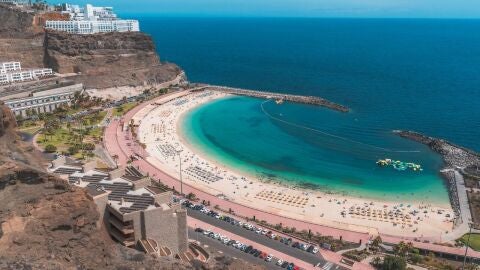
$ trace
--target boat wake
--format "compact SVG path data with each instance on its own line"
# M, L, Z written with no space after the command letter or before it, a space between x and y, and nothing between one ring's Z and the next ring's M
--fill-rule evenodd
M418 150L399 150L386 148L373 145L354 140L344 137L325 132L320 130L299 124L294 123L274 116L267 112L264 107L264 103L265 104L272 101L270 99L261 103L260 107L262 111L265 115L271 119L291 126L302 129L317 133L334 138L365 146L374 149L379 150L383 152L398 153L416 153L421 152Z

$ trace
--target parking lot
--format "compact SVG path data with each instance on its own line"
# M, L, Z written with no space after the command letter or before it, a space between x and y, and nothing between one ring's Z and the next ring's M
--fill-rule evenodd
M278 258L274 257L271 262L268 262L263 259L256 257L237 249L232 246L227 246L217 240L205 235L202 233L195 232L194 229L189 229L189 234L191 238L201 243L201 245L206 245L216 250L220 250L222 254L235 258L241 259L248 262L255 264L264 266L268 269L282 269L281 266L276 265Z
M296 258L312 265L319 265L320 269L328 270L335 269L345 269L345 268L322 259L320 255L305 251L298 247L291 247L301 245L306 249L307 246L291 240L287 243L280 242L276 236L274 239L263 234L256 228L249 229L244 227L245 224L239 225L238 222L234 222L230 219L224 220L224 217L220 217L213 212L212 214L205 213L200 211L200 207L195 208L189 204L190 207L187 207L188 215L211 225L222 229L231 233L245 238L289 256ZM308 250L312 251L313 247ZM209 228L201 228L207 230Z

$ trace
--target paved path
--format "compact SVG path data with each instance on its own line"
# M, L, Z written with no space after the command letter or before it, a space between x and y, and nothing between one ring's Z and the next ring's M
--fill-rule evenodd
M281 216L276 214L267 212L248 206L224 200L212 195L197 189L191 185L183 183L183 189L185 194L192 192L201 200L210 201L212 206L218 205L225 209L231 209L238 215L249 217L255 216L268 221L272 224L276 224L281 223L283 226L294 227L298 230L311 230L320 234L332 236L338 239L341 237L345 240L352 242L361 242L363 243L374 237L369 234L339 229ZM119 166L125 166L130 156L135 154L133 147L134 143L126 132L122 131L120 121L111 121L104 134L104 140L106 148L111 156L118 155L118 162ZM180 190L180 181L162 171L144 159L139 159L132 163L144 172L149 174L155 180L161 181L164 184L177 190ZM143 108L155 102L160 102L175 95L179 95L179 92L174 92L143 103L129 111L123 118L122 123L128 123L133 116ZM427 243L413 242L414 245L431 250L456 254L463 254L461 248L448 247ZM405 239L395 237L382 235L382 238L388 239L389 243L397 243ZM474 256L480 258L480 252L471 251L468 256Z

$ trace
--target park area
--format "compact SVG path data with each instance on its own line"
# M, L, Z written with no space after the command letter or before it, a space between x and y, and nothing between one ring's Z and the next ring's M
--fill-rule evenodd
M95 145L101 142L104 128L99 125L105 117L107 113L106 111L97 111L68 121L59 122L58 118L48 118L44 120L43 129L41 133L37 137L36 142L47 152L56 152L70 155L81 159L93 156L93 150L95 149Z

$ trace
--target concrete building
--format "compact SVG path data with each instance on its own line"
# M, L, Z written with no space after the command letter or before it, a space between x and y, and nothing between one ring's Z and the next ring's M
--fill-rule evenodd
M126 20L118 19L117 15L113 12L113 7L97 7L87 4L84 8L76 5L63 4L57 7L58 11L69 16L70 20L47 20L45 24L45 28L76 34L90 34L104 32L134 32L139 31L139 22L136 20Z
M4 85L8 84L21 82L35 80L54 75L52 69L47 68L33 69L29 69L25 70L21 68L20 62L2 62L0 65L0 85Z
M21 66L20 62L3 62L1 63L0 64L0 74L4 74L10 71L14 71L21 70Z
M61 106L66 105L70 105L72 99L73 99L75 92L83 91L83 84L75 84L68 86L62 87L40 92L36 92L30 97L23 98L10 100L5 101L5 104L10 108L13 113L17 116L27 117L27 110L34 111L39 114L40 113L46 113L51 112Z
M155 253L161 256L173 256L181 258L190 255L187 231L187 212L177 203L173 203L173 193L152 185L151 179L145 176L133 167L122 168L110 171L102 171L95 168L96 162L87 163L80 167L76 164L69 162L67 158L63 157L53 162L49 170L59 174L68 174L68 180L70 184L85 188L90 197L96 204L106 228L113 239L126 246L139 249L149 253Z

